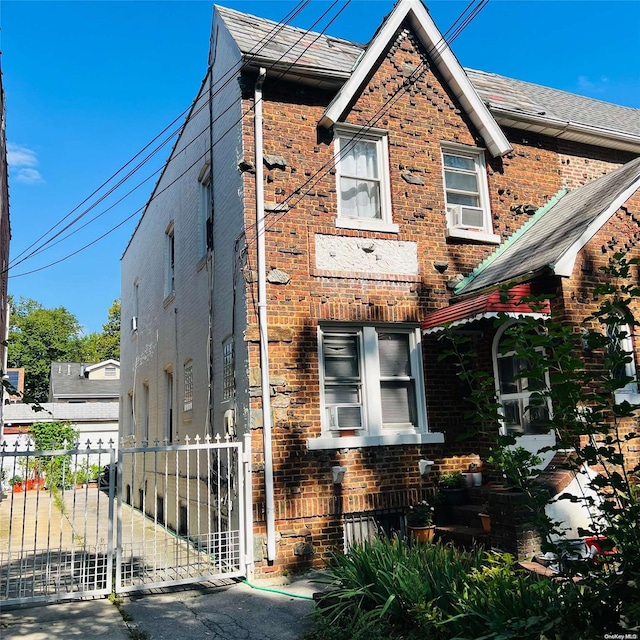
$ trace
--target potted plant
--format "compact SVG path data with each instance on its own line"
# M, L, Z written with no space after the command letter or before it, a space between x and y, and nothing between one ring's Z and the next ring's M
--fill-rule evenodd
M89 487L97 487L98 485L99 478L101 471L101 467L96 464L92 464L89 466L88 477L88 481Z
M20 492L25 491L25 487L24 480L21 476L16 475L9 479L9 483L12 487L13 492Z
M491 523L489 511L488 507L488 503L484 503L481 508L481 510L478 515L479 516L482 528L485 533L490 533L491 529Z
M432 541L435 533L435 527L433 523L433 516L434 508L428 501L424 500L417 504L410 506L406 516L407 527L411 538L421 542Z
M444 473L440 478L439 483L439 487L443 494L444 494L446 503L450 506L458 506L464 503L466 487L466 481L464 475L459 471Z

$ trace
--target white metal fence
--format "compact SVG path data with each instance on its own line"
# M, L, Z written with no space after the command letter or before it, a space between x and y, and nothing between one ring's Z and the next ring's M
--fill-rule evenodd
M0 446L0 467L5 473L0 502L0 605L71 599L246 575L248 561L246 539L250 523L244 523L250 510L245 508L245 479L249 473L248 437L243 443L205 437L178 444L115 448L114 443L80 446L47 451L33 449L31 442L9 451L6 443ZM101 471L98 483L93 482L97 466Z

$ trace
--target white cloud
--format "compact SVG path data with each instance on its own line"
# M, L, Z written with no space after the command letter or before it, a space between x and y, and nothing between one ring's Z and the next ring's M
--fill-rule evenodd
M44 179L36 168L39 164L36 152L25 146L9 143L7 145L7 161L10 166L10 172L11 178L17 182L31 185L44 183Z
M14 177L15 181L26 184L37 184L45 182L38 170L30 168L18 168L13 177Z
M8 143L7 146L7 160L9 165L20 167L34 167L38 165L38 160L35 152L29 148L19 145Z
M609 79L605 76L601 76L598 80L593 81L587 76L582 75L578 77L578 86L580 90L586 93L600 93L606 90L608 86Z

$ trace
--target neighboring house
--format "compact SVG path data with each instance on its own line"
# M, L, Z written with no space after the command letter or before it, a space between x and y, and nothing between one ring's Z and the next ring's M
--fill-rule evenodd
M105 448L111 447L117 450L119 435L119 393L120 363L114 359L94 364L53 362L51 366L49 402L41 403L37 406L28 403L16 402L3 406L4 440L7 451L13 451L17 442L19 450L27 444L32 423L57 421L70 422L79 434L80 449L87 448L89 443L93 449L99 448L99 442ZM94 454L89 455L90 464L107 464L110 457L106 454ZM5 460L5 464L9 464L11 460Z
M599 269L618 248L639 255L640 111L461 67L423 5L418 0L400 0L366 47L328 36L309 33L217 6L214 11L209 70L155 190L122 258L122 436L175 442L206 433L252 436L253 527L257 571L303 568L349 540L366 537L377 524L399 528L402 512L438 480L435 470L464 469L487 454L487 442L457 438L468 430L453 369L440 364L434 333L448 321L470 326L486 345L488 369L505 357L489 319L501 308L512 315L557 313L574 322L587 313L582 288L598 280ZM559 296L541 311L513 303L501 306L496 286L516 279L523 290ZM517 416L518 394L501 398L513 409L508 427L533 449L551 438ZM436 462L431 476L420 477L420 459ZM166 496L170 505L186 496Z
M4 394L4 404L22 402L23 392L24 394L24 383L25 371L23 367L18 368L7 368L6 372L7 380L10 386L11 392L5 389Z
M49 402L58 403L73 403L118 402L120 390L120 362L111 359L96 364L57 362L51 362L49 393Z

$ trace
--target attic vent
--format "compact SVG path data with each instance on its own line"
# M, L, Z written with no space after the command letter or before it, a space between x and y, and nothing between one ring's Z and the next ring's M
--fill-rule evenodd
M106 366L105 369L104 373L105 377L116 377L116 372L117 374L116 367L114 366Z

